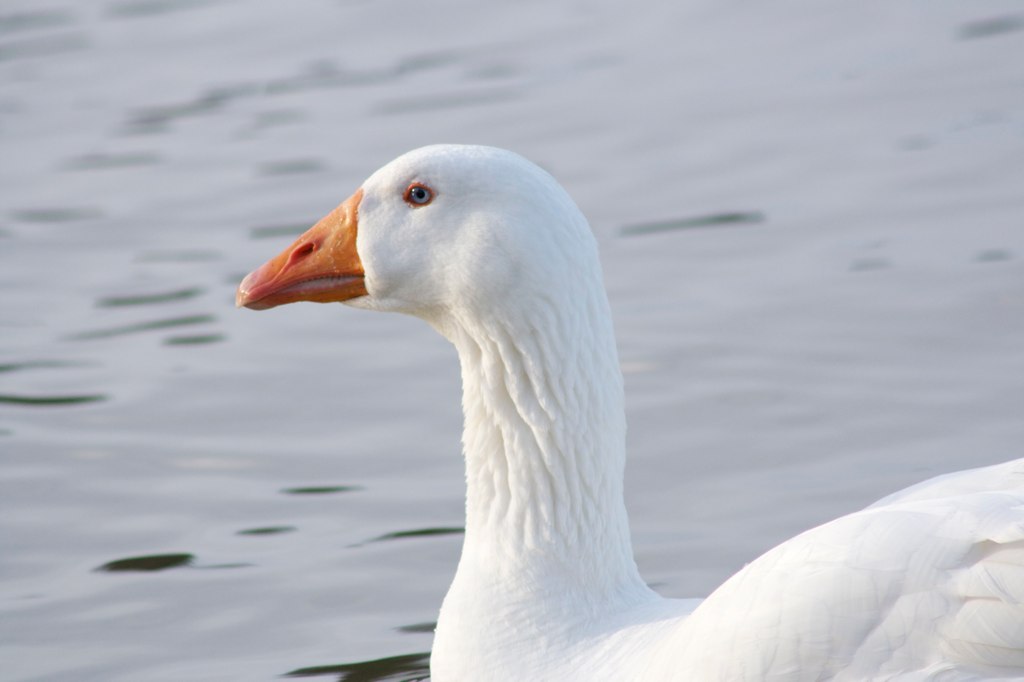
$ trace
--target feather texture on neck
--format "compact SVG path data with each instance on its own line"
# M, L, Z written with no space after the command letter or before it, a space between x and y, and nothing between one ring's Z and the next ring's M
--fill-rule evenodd
M467 497L465 542L458 571L441 612L434 655L444 655L446 641L476 642L483 651L497 644L489 638L531 641L530 628L539 646L579 629L582 621L601 618L653 597L639 576L633 557L623 495L626 432L622 379L608 304L595 255L580 259L591 266L564 270L566 281L546 282L545 291L531 293L525 306L513 293L499 305L453 311L433 324L457 346L462 372ZM506 615L521 626L513 632L502 625ZM582 248L596 252L593 240Z

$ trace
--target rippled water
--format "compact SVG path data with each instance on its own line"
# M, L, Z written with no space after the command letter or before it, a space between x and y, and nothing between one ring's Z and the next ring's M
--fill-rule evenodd
M0 680L270 680L286 675L345 680L413 679L425 675L433 621L457 560L463 523L459 396L455 353L419 321L331 306L292 306L257 315L231 307L236 281L351 193L371 171L407 148L444 140L512 147L554 172L584 208L600 240L627 381L631 456L626 482L638 560L647 579L666 595L701 596L769 545L928 475L1024 455L1024 16L1017 2L647 2L629 8L597 3L242 2L238 0L6 0L0 14Z

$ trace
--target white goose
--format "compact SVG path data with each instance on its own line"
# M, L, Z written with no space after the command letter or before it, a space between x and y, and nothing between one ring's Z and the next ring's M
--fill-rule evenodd
M517 155L494 148L444 145L413 150L380 169L351 197L278 256L245 278L239 287L237 305L260 309L297 301L342 301L360 308L404 312L423 318L456 346L461 364L465 426L463 438L467 481L466 530L461 561L439 616L431 663L433 681L532 680L762 681L1024 679L1024 459L933 479L791 539L747 565L703 601L662 599L644 584L633 559L623 493L625 423L621 373L595 243L584 216L550 175Z

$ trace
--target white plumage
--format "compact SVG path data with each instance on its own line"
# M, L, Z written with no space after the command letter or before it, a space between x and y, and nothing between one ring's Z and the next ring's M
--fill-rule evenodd
M653 593L640 578L632 554L622 493L625 441L622 381L596 247L587 222L566 193L548 174L515 154L493 148L444 145L411 151L378 171L362 185L355 246L365 271L365 294L347 301L358 307L406 312L424 318L457 347L462 371L467 494L465 542L457 573L441 609L431 663L434 682L496 680L779 681L1024 679L1024 460L938 477L793 538L753 561L704 600L666 600ZM431 200L421 207L402 197L413 183L430 188ZM252 298L243 282L239 301Z

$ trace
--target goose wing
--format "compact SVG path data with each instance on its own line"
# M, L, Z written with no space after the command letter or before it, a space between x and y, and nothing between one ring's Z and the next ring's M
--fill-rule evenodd
M745 567L708 597L680 627L672 644L652 664L652 679L671 670L674 679L729 680L958 680L1007 679L1024 680L1024 459L930 480L879 501L872 506L810 530L778 546Z

